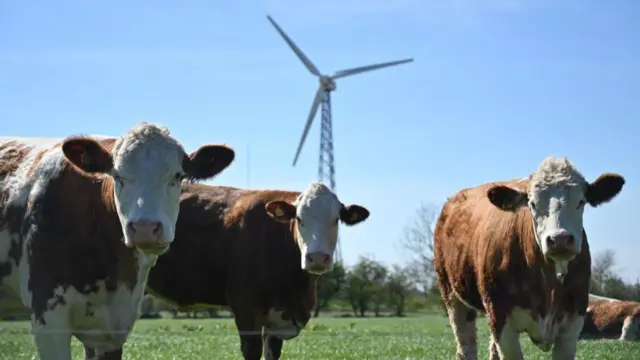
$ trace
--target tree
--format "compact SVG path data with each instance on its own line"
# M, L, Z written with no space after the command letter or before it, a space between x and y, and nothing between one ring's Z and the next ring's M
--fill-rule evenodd
M317 294L317 301L314 313L314 317L318 317L320 311L324 309L328 305L332 298L341 291L344 286L346 279L346 270L344 266L341 262L336 262L332 270L326 274L323 275L318 278L316 294Z
M591 292L597 295L607 296L607 282L610 286L614 285L611 280L616 278L615 268L616 264L616 253L611 249L606 249L593 257L592 265Z
M423 203L417 210L409 225L405 227L403 234L400 240L401 247L409 254L411 259L407 268L408 274L412 281L422 290L425 295L428 295L430 288L435 284L435 272L433 264L433 238L436 221L439 213L435 205L428 205Z
M347 273L345 285L345 297L351 306L356 316L364 317L368 310L373 310L377 316L380 314L381 306L384 302L384 286L388 271L386 267L381 263L368 257L361 257L359 260Z
M386 285L389 306L393 309L395 315L399 317L405 315L405 306L406 300L412 290L412 284L410 274L408 270L397 265L394 265L390 274L388 275Z

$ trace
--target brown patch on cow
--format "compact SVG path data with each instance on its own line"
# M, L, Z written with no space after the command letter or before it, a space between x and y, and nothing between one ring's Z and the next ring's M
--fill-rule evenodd
M317 277L301 269L300 264L301 254L294 235L296 222L282 223L274 220L266 213L265 206L268 202L278 200L294 203L300 192L292 192L265 190L245 190L228 187L184 184L175 238L169 250L159 258L149 275L148 287L154 293L182 307L187 307L202 304L230 306L235 315L236 325L241 334L242 351L246 358L258 358L262 350L262 340L259 334L264 324L266 313L272 309L283 311L301 327L308 322L316 303L316 287Z
M0 144L0 151L3 152L0 158L0 181L4 180L9 175L16 171L28 155L32 148L33 147L28 146L17 141L11 141Z
M594 300L589 302L589 306L582 334L590 337L614 339L620 338L625 320L629 317L633 319L640 318L640 303L632 301L620 301Z
M522 190L526 189L528 181L517 180L490 183L462 190L447 200L437 222L434 234L434 263L441 292L446 302L450 303L452 299L458 297L467 304L487 313L492 334L500 334L512 309L519 307L542 317L555 313L554 323L572 314L584 315L587 307L591 262L588 242L585 234L581 253L569 263L569 271L562 284L557 278L553 262L543 256L535 240L531 215L527 207L515 212L501 211L490 203L486 194L493 185L505 185Z
M123 283L131 290L137 282L137 263L135 250L126 247L123 242L120 222L113 206L113 193L106 190L112 180L106 177L100 179L82 174L69 162L65 161L58 177L49 179L44 192L40 194L32 194L30 201L30 210L26 216L31 233L27 251L29 255L30 276L28 287L33 294L32 305L34 314L39 321L44 321L42 314L53 307L46 303L52 297L56 288L66 289L71 286L81 293L85 294L97 292L100 281L104 281L107 292L115 291L118 285ZM107 146L116 140L103 140Z

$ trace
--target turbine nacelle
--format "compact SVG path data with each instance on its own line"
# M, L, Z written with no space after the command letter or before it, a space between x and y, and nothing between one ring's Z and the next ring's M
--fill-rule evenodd
M331 77L322 75L324 76L320 76L319 81L321 86L323 90L328 91L334 91L336 88L336 83Z

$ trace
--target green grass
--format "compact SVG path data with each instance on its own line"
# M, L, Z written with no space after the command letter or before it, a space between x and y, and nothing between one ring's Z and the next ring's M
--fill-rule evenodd
M282 359L453 359L455 352L455 344L447 319L442 316L433 315L400 319L394 318L364 319L336 318L312 319L308 326L298 338L285 342ZM232 319L186 319L182 320L141 320L137 322L134 332L125 346L125 359L189 359L242 359L239 350L239 342ZM2 322L0 326L0 359L22 360L35 358L35 351L28 324L23 322ZM616 341L580 341L578 359L620 359L627 360L640 358L640 343L624 343ZM535 348L527 337L523 336L521 340L526 359L550 359L550 353L546 354ZM486 321L479 320L479 344L480 358L487 358L488 337ZM82 350L79 343L74 339L73 343L74 359L83 359Z

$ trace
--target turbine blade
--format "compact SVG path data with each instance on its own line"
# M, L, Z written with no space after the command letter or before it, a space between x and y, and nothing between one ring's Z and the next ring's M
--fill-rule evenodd
M321 85L317 91L313 102L300 140L293 162L293 166L295 166L308 133L313 120L317 112L318 108L324 97L324 90Z
M366 66L355 68L342 70L338 71L331 76L332 79L335 79L349 76L365 72L387 67L408 63L413 61L413 59L405 59L401 60L383 63Z
M302 51L288 36L270 16L267 16L268 19L278 32L284 39L290 47L303 63L309 71L313 74L317 76L321 76L321 73L305 54Z

